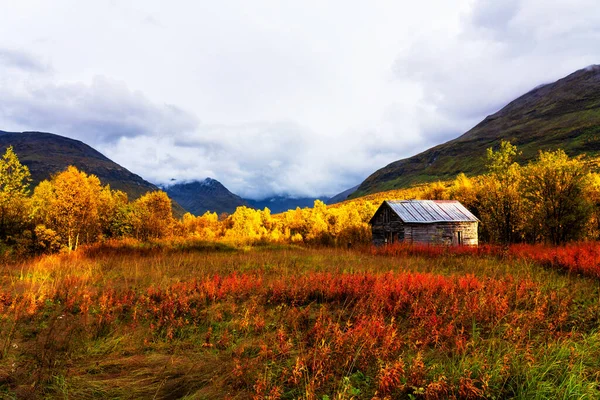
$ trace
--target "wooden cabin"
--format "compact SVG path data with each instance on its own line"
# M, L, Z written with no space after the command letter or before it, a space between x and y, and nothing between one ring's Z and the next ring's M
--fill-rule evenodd
M389 200L383 202L370 221L373 244L378 245L390 244L398 242L449 245L478 245L478 226L479 220L458 201L450 200Z

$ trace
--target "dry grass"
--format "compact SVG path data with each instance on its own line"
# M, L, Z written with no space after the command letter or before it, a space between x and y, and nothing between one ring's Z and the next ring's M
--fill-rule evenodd
M293 247L236 249L210 245L179 247L114 243L2 266L0 288L0 396L32 398L178 398L201 399L224 398L369 398L376 396L439 398L507 398L591 398L599 396L600 340L597 332L600 313L598 282L590 278L568 275L521 260L501 260L494 256L461 254L432 257L415 254L394 257L375 255L360 250L312 249Z

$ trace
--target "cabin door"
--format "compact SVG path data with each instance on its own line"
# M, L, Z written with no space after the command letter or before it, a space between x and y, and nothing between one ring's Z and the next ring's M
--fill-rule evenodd
M463 245L463 232L461 231L457 231L454 235L454 245L460 246Z

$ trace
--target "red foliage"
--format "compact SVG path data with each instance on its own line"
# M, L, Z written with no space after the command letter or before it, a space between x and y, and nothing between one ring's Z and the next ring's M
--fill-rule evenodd
M485 395L481 376L465 376L460 381L448 382L445 377L433 374L421 355L432 348L451 355L467 353L474 340L501 334L518 343L525 343L530 335L559 333L568 329L571 295L564 290L543 290L535 282L506 276L500 279L477 277L473 275L451 276L414 272L353 273L308 272L279 276L258 271L250 273L218 274L158 287L117 289L119 285L92 285L80 278L68 277L41 298L26 292L22 294L0 293L0 308L18 319L44 318L48 307L58 307L73 320L77 318L90 335L97 337L120 326L124 329L135 327L146 330L145 342L178 340L191 332L200 332L199 347L205 351L233 352L231 379L253 392L256 398L277 398L291 388L302 388L305 397L309 398L325 392L333 380L360 371L375 377L374 386L381 395L401 396L418 389L429 398L443 398L454 394L469 399ZM575 247L556 250L550 258L536 248L523 246L510 249L514 256L579 266L597 256L593 247L575 257ZM389 246L385 254L421 251L431 254L443 254L448 251L493 254L492 248L425 248ZM280 370L270 373L272 365L281 365Z
M367 251L369 254L395 257L404 256L423 256L433 258L452 256L479 256L510 257L516 259L522 259L534 262L547 267L556 268L571 273L575 273L593 277L600 278L600 242L585 242L583 243L576 243L558 247L536 244L517 244L505 247L491 245L469 246L445 246L399 243L378 247L369 247Z
M600 243L596 242L585 242L558 247L554 247L539 245L515 245L510 247L510 252L513 257L517 257L535 262L545 266L556 268L569 272L600 278Z

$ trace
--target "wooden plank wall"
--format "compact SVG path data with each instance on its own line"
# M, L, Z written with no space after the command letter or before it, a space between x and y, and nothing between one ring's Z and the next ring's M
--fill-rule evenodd
M374 217L372 227L372 243L378 246L386 244L386 236L388 240L387 243L391 243L404 240L404 232L402 220L392 210L387 207L382 207Z
M460 232L462 243L464 245L478 245L478 235L477 230L478 226L478 222L442 222L444 223L420 224L406 224L404 227L404 237L406 242L413 243L421 243L447 245L458 245L458 232Z

